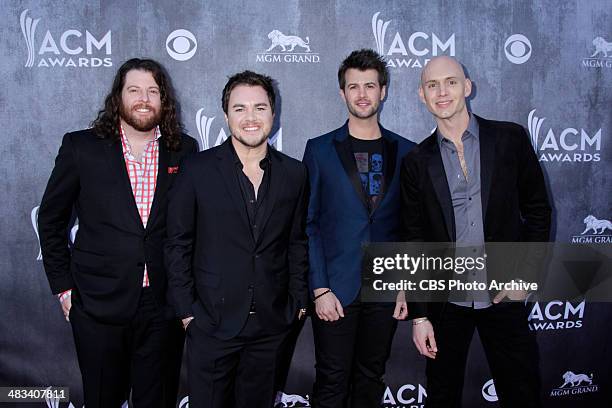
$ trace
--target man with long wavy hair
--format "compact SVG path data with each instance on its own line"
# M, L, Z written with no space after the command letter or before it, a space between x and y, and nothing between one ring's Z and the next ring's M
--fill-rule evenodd
M152 60L134 58L124 63L117 72L111 90L90 129L67 133L64 137L40 207L38 219L44 266L53 293L58 296L65 318L71 323L83 382L84 398L86 407L119 407L130 395L134 407L175 406L183 338L176 335L181 328L166 300L166 274L162 258L162 242L166 235L166 196L183 157L198 150L196 141L181 132L176 102L169 78L160 64ZM66 232L74 213L78 219L79 230L71 250Z

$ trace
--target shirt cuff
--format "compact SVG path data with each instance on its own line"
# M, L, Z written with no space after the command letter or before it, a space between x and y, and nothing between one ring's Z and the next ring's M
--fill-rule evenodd
M57 295L60 302L61 303L65 300L71 297L72 289L69 289Z

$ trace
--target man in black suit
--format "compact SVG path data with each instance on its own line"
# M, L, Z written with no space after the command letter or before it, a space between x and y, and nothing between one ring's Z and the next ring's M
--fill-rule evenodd
M231 77L223 89L222 102L231 137L221 145L203 152L185 161L171 193L169 204L168 235L165 250L171 300L187 331L187 341L190 405L197 407L272 407L274 399L274 380L279 350L292 322L304 314L308 299L306 278L308 269L307 240L305 226L308 197L308 181L305 165L269 147L267 142L272 126L275 109L275 95L271 78L246 70Z
M432 58L422 73L419 95L437 122L437 130L404 158L401 171L402 221L405 241L456 242L458 246L482 247L486 242L546 242L549 238L551 212L542 172L525 130L518 124L486 120L468 112L465 100L471 93L471 83L458 62L449 56ZM440 303L418 303L410 305L413 317L413 341L421 354L427 356L428 407L460 407L464 373L468 350L474 330L478 330L492 373L502 407L539 407L538 352L534 334L529 331L524 300L527 294L522 291L503 291L491 296L487 293L471 294L463 301ZM500 302L505 298L518 302Z
M183 339L177 335L181 328L166 300L167 280L162 258L162 246L166 233L167 190L172 183L182 157L198 151L195 140L183 134L177 116L175 97L166 73L156 61L132 58L119 68L110 93L92 128L65 135L40 206L38 222L44 265L53 294L58 294L66 319L71 322L83 384L86 407L119 407L130 396L135 407L175 406ZM73 248L69 251L67 230L74 211L80 226Z

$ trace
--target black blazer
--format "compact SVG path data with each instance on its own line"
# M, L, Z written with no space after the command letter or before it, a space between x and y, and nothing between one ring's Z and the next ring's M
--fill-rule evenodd
M484 234L486 242L545 242L549 240L551 217L551 210L542 171L525 130L519 124L487 120L476 116L479 126L481 182ZM435 132L404 157L400 176L402 205L401 216L403 241L442 242L454 242L456 238L453 207L437 138ZM418 317L427 315L425 304L412 304L411 315Z
M210 334L222 339L232 338L239 333L248 317L251 301L254 296L259 321L270 333L284 330L295 318L300 307L306 306L308 299L307 286L308 256L305 226L308 197L308 182L306 168L302 163L270 148L271 177L266 200L269 200L258 242L253 239L235 168L233 153L228 139L224 144L202 152L185 161L169 197L168 237L165 247L165 258L169 276L169 290L170 298L180 318L195 316L194 323Z
M151 286L159 307L165 308L167 281L162 258L162 246L166 231L167 190L175 178L176 168L184 156L198 151L197 141L183 134L179 151L171 151L166 148L163 137L159 139L159 163L156 189L147 228L143 227L134 199L122 151L121 142L97 137L90 129L65 134L39 209L38 224L44 266L53 294L73 289L72 301L92 317L108 323L124 323L129 321L136 312L146 263ZM69 250L67 229L71 220L73 208L78 219L79 227L73 250Z

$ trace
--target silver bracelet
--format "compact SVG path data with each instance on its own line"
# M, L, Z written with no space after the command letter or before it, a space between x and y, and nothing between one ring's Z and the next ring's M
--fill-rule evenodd
M423 317L423 318L414 319L412 325L413 323L413 326L420 324L426 321L428 321L428 319L427 317Z

